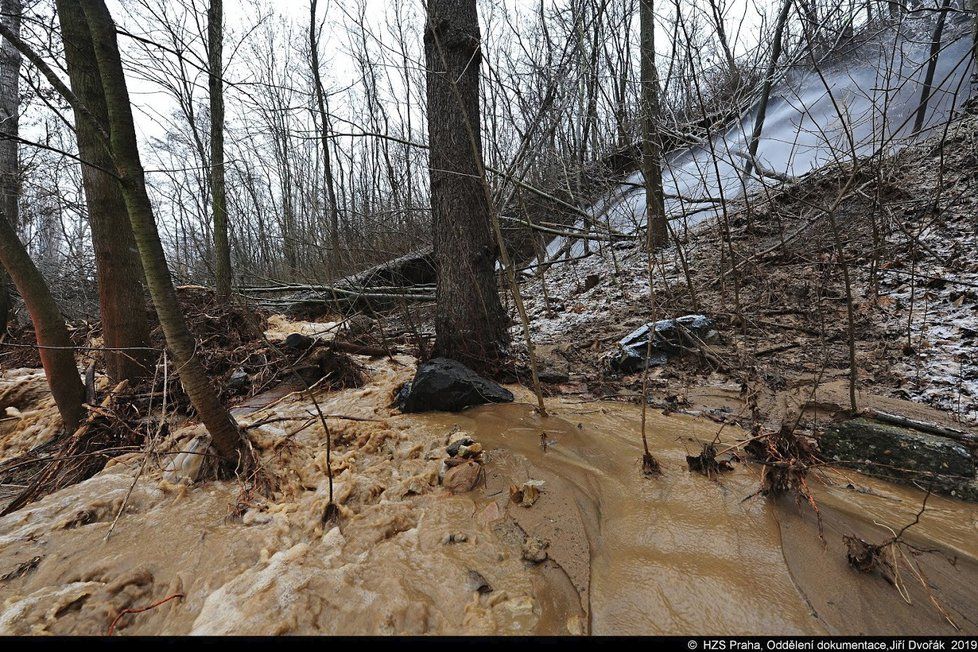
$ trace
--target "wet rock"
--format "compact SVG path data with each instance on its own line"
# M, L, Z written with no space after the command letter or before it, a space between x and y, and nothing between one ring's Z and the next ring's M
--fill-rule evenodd
M549 366L545 366L538 370L538 377L541 382L555 384L565 383L569 381L570 377L566 371Z
M510 494L510 498L512 502L526 508L530 507L538 500L540 493L540 488L544 483L540 481L531 480L523 483L522 485L511 485L509 490Z
M657 321L653 324L645 324L623 338L618 342L619 350L611 360L611 368L618 373L632 373L640 370L647 366L664 365L668 360L668 356L683 352L684 330L702 340L707 341L715 338L716 333L713 329L713 320L703 315L688 315L682 317ZM650 337L652 341L651 354L646 358Z
M467 587L470 591L475 591L481 594L491 593L494 590L485 577L476 571L471 570L468 572Z
M210 443L210 436L205 433L195 437L167 461L164 467L163 478L166 482L173 484L181 483L192 484L202 475L202 469Z
M444 475L443 484L451 493L455 494L468 492L475 488L480 477L481 469L481 465L473 461L465 461L464 463L450 467Z
M475 441L466 433L460 432L454 435L446 450L447 454L451 457L454 457L458 455L461 447L475 445Z
M467 407L494 402L512 402L515 398L510 392L493 381L483 378L461 363L445 358L436 358L420 365L413 380L401 389L395 402L402 412L451 411L459 411Z
M242 392L248 388L250 384L250 378L246 372L242 369L238 369L232 373L227 383L227 388L234 393Z
M282 345L284 348L295 351L302 351L310 349L318 342L315 338L299 333L292 333L286 337Z
M548 551L549 543L537 537L527 537L522 546L522 559L532 563L540 563L544 561L548 558Z
M451 458L442 459L439 469L438 475L439 481L443 482L449 470L457 466L465 464L468 460L461 457L449 457Z
M933 482L933 491L952 495L965 500L978 501L978 465L973 448L966 444L949 438L912 429L881 423L863 417L843 422L827 429L819 441L819 448L826 457L869 474L904 483L912 483L925 488Z
M461 445L458 449L458 456L463 458L477 460L481 460L483 449L482 445L476 441L468 445Z

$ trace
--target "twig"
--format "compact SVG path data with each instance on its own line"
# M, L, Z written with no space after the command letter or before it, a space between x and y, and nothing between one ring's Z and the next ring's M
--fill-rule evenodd
M183 598L186 596L182 593L175 593L146 607L137 609L129 608L123 609L113 620L109 626L107 633L108 636L114 636L115 627L120 619L127 614L136 614L151 610L165 603L177 598Z

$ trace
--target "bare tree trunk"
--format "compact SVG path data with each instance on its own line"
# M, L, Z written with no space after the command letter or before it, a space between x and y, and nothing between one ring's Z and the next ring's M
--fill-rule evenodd
M940 52L940 48L945 21L950 4L950 0L943 0L935 27L933 35L925 77L921 90L920 100L918 106L913 129L913 133L918 133L923 127L930 98L933 81Z
M223 65L222 61L223 45L223 0L211 0L208 12L208 49L211 165L210 169L214 231L215 267L215 285L218 298L225 299L230 296L232 274L228 231L224 152L224 126Z
M792 0L784 0L776 22L771 55L763 82L758 108L753 127L750 141L748 147L749 156L745 169L745 174L750 175L755 166L755 160L764 123L771 90L778 63L782 50L783 35Z
M709 0L710 7L717 31L717 36L729 69L734 88L740 85L739 72L729 42L725 29L723 13L716 0Z
M148 287L169 347L173 355L182 385L198 414L211 436L213 447L229 462L236 462L244 441L241 433L207 377L196 350L197 344L187 326L174 289L146 187L144 172L139 155L129 96L117 43L115 25L103 0L81 0L92 38L107 105L112 152L136 241L145 270Z
M972 13L972 88L978 87L978 0L969 0L968 6Z
M124 199L118 181L107 170L113 169L112 156L95 125L75 107L75 127L80 158L92 165L82 165L82 177L92 235L99 291L99 302L105 346L104 359L108 376L113 383L128 380L134 384L149 375L153 362L150 350L143 271ZM108 115L90 32L80 5L72 0L56 0L69 76L72 90L94 118L106 128Z
M427 78L430 190L434 224L433 233L435 259L438 271L435 355L454 358L478 370L492 367L499 359L507 339L506 318L499 297L495 274L497 246L493 239L488 198L483 186L481 158L479 80L481 59L480 34L475 0L429 0L424 38Z
M0 131L5 136L17 136L19 132L19 75L21 59L20 53L9 42L4 41L0 55ZM15 139L5 138L0 143L0 209L3 213L0 219L4 219L16 229L18 222L18 206L20 182L18 156L18 146ZM13 31L19 33L21 6L20 0L2 0L0 4L1 22ZM0 268L0 337L6 332L11 306L7 274Z
M75 361L72 346L64 320L43 277L29 256L11 224L5 219L0 219L0 261L13 281L24 301L33 323L40 357L46 377L66 430L71 433L82 419L85 393Z
M321 138L325 183L327 194L327 205L330 227L331 252L334 259L332 268L337 269L341 253L339 239L339 214L335 189L335 183L333 175L328 131L329 119L325 101L325 96L320 71L316 22L317 0L311 0L309 33L312 71L315 87L317 106L320 117L321 129Z
M0 204L4 214L0 218L0 262L16 286L30 314L43 368L66 431L72 432L81 420L84 413L83 403L85 392L75 361L72 346L63 317L43 277L31 259L16 233L19 174L16 139L19 134L19 90L18 86L20 55L10 40L4 40L0 65L0 107L2 122L0 133L10 137L0 141L0 186L4 195ZM19 37L21 6L20 0L3 0L0 6L3 27Z
M650 250L666 245L668 241L668 228L664 205L661 164L661 141L659 135L660 109L658 74L655 65L654 13L653 0L640 0L641 66L642 168L645 179L647 210L647 245Z

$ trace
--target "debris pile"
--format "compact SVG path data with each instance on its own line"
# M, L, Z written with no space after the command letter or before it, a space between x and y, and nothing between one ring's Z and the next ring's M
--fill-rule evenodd
M454 494L469 492L476 487L482 475L483 455L483 447L471 437L469 433L456 430L449 435L449 442L446 448L447 457L442 461L439 471L439 477L444 487Z

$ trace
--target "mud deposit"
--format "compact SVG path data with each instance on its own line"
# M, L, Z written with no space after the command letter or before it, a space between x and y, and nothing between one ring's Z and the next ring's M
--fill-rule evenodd
M336 498L342 512L338 525L320 521L327 501L325 434L305 397L278 396L270 406L238 410L276 488L266 497L237 482L176 485L163 480L164 456L153 456L134 485L142 457L119 457L96 477L50 496L0 520L0 633L103 634L114 620L117 634L484 634L538 634L831 633L954 632L914 578L903 578L909 603L882 577L857 573L847 565L841 536L852 533L879 541L913 520L924 494L851 474L827 473L812 484L823 515L824 545L810 507L788 500L744 499L758 489L759 469L742 463L718 482L686 471L685 456L716 435L719 424L691 417L649 413L650 446L665 470L661 479L645 479L640 472L639 408L629 405L551 400L552 417L539 417L528 404L484 406L459 415L399 415L388 407L393 389L414 372L411 358L368 363L373 379L367 387L319 395L332 432ZM978 579L978 508L932 495L920 523L906 533L914 543L956 557L954 567L935 553L920 560L935 597L963 631L977 632L974 585ZM438 483L438 473L451 430L464 429L486 447L485 474L476 491L453 496ZM2 451L20 451L37 437L38 417L26 404L16 406L24 422L4 421ZM509 488L529 480L541 481L539 498L528 508L510 502ZM198 431L183 428L156 449L177 451ZM726 444L747 436L728 427L720 435ZM172 596L179 596L141 613L132 613ZM108 538L110 526L124 503L126 507Z

